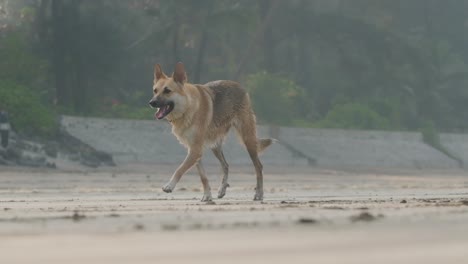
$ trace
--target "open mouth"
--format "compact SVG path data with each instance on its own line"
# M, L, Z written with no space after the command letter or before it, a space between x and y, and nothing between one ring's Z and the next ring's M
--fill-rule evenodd
M174 108L174 104L173 102L169 102L163 106L159 107L156 112L155 114L155 118L160 119L161 119L167 116Z

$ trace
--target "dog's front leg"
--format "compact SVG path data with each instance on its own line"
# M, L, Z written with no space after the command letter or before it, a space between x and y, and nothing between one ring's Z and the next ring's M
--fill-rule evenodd
M204 202L208 202L212 201L211 188L209 184L208 178L206 177L206 173L202 164L202 163L201 159L197 164L197 169L200 176L203 187L204 193L203 197L201 201Z
M195 149L190 149L185 159L181 165L180 165L171 178L171 180L165 185L162 188L164 192L169 193L173 190L180 179L185 172L186 172L200 160L202 155L202 148L199 148Z

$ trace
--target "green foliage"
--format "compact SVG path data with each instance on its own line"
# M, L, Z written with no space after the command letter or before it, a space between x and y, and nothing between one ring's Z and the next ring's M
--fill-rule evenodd
M13 81L19 84L37 86L45 82L48 76L49 67L47 61L40 59L28 46L28 41L25 35L20 32L13 32L5 36L1 39L0 52L0 79Z
M385 130L390 128L388 119L382 116L372 109L366 105L358 103L348 103L340 105L335 105L326 116L325 118L317 123L317 127L332 128L357 129L368 129Z
M388 120L389 128L396 130L403 130L408 127L404 120L402 111L405 111L404 107L403 107L401 102L397 98L388 97L384 98L378 98L369 100L368 104L369 108L376 112L379 115L387 120Z
M49 73L49 65L47 61L39 57L33 50L26 31L23 27L21 30L9 32L0 36L1 40L0 51L0 105L9 113L12 125L17 132L42 136L50 136L56 131L57 127L56 115L53 110L48 109L42 100L42 95L47 94L47 84ZM23 16L32 16L32 10L25 8Z
M442 145L440 141L440 137L438 132L435 127L434 123L431 121L426 121L421 129L421 133L423 138L423 141L427 144L432 146L437 149L441 147Z
M432 120L434 125L447 131L466 131L468 127L468 51L468 38L464 38L468 1L377 1L373 0L341 1L339 5L327 4L323 1L280 1L268 20L273 1L230 0L118 1L106 0L84 1L54 1L56 10L52 12L51 1L33 1L17 0L8 2L18 10L11 10L8 27L0 29L0 79L24 86L48 101L56 101L59 113L80 114L143 119L152 118L152 110L144 107L149 98L153 63L161 63L169 75L176 61L184 61L190 81L205 82L218 79L235 79L246 84L259 120L269 124L342 128L415 130L425 127L424 120ZM114 98L119 103L102 103L109 97ZM424 12L418 12L420 6L424 6ZM51 82L49 76L55 76L55 82ZM248 63L240 63L245 57Z
M443 145L440 140L440 135L432 121L426 121L420 130L421 132L423 141L427 144L438 150L446 155L451 158L457 161L462 168L463 166L463 160L459 157L456 155L452 153L444 146Z
M30 89L24 86L15 84L15 83L7 81L0 81L0 105L10 113L10 121L16 131L28 134L35 134L43 136L48 136L53 134L57 128L57 120L55 113L42 104L38 95Z
M264 72L250 75L247 78L246 86L250 94L255 111L260 120L271 124L284 125L291 124L292 118L298 115L300 103L303 93L303 89L290 80L280 76L271 74Z

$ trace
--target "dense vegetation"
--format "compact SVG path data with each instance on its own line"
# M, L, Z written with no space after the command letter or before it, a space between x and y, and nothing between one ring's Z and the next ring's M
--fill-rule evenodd
M468 127L468 48L467 21L468 1L446 0L296 0L292 1L270 0L140 0L115 1L111 0L79 1L75 0L0 0L0 103L10 111L19 130L51 133L56 114L136 118L152 118L151 110L145 106L150 96L153 64L160 62L169 73L177 60L185 63L191 82L201 83L216 79L233 79L242 82L250 92L260 121L269 124L318 127L399 130L423 130L465 131Z

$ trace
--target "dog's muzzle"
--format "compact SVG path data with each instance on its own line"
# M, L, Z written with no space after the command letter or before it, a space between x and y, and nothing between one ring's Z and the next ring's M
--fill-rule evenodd
M161 119L167 116L174 108L174 103L170 101L165 101L157 99L155 100L151 100L149 103L149 104L152 108L156 108L157 110L154 116L158 119Z

